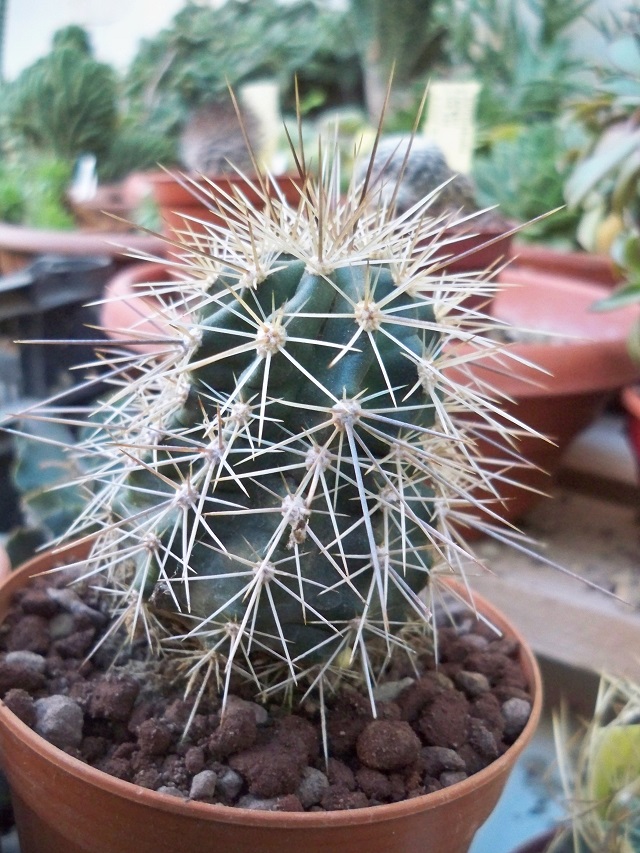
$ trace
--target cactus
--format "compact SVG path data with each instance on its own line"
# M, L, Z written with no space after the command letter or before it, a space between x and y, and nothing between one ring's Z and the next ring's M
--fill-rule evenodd
M253 210L239 194L210 204L229 219L226 228L210 224L208 238L193 235L186 220L183 237L172 244L174 280L140 289L140 297L158 296L157 337L140 336L143 352L129 352L132 330L103 356L116 389L87 422L88 432L75 449L91 472L84 482L93 491L83 513L67 533L71 539L99 525L86 572L104 575L114 592L120 623L148 634L191 662L190 674L217 673L227 689L232 673L252 679L258 693L291 687L299 681L321 688L343 677L362 678L370 690L394 649L411 652L406 630L430 625L429 598L424 592L433 572L461 572L468 555L462 534L465 525L485 530L498 526L493 482L502 475L479 457L478 436L526 429L505 421L480 362L499 370L509 359L486 333L498 323L462 305L469 292L489 296L495 286L481 273L457 277L440 272L436 258L449 220L431 216L428 197L399 217L355 177L343 198L338 160L321 146L316 178L302 152L297 154L304 183L295 209L256 183L265 200L265 211Z

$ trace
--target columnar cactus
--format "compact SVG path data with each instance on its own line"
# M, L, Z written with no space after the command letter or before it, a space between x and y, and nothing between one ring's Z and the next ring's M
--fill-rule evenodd
M428 198L398 217L391 208L372 205L365 178L341 198L339 164L321 154L320 178L306 177L296 209L265 195L265 211L250 209L239 195L217 203L228 216L228 229L210 225L210 238L194 236L186 221L182 240L173 243L175 280L141 289L140 296L157 295L157 339L144 338L145 352L132 354L125 339L106 355L116 389L95 414L80 450L89 460L93 495L70 536L99 524L88 572L105 572L119 596L122 621L146 630L194 661L192 672L245 673L263 690L291 686L300 679L321 685L336 675L357 672L371 686L392 649L406 646L406 626L429 624L430 608L423 592L433 571L458 571L466 557L462 524L478 525L494 492L476 445L479 433L508 432L488 380L474 379L468 366L487 357L496 369L499 344L484 335L494 322L462 305L469 293L491 295L493 286L483 275L456 277L439 272L439 257L449 256L456 244L442 244L446 221L430 216Z

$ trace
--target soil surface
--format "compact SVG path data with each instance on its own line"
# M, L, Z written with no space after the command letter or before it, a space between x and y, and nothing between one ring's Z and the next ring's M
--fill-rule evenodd
M289 811L351 809L404 800L449 786L482 769L504 752L524 728L531 710L530 695L517 658L518 646L465 614L459 626L440 627L438 667L427 643L417 657L418 676L408 662L391 666L387 681L377 686L377 718L368 699L349 686L328 701L326 712L328 762L324 756L320 707L311 699L287 713L278 706L258 704L243 687L231 696L223 715L219 697L205 693L193 713L195 697L184 698L183 681L170 661L148 661L145 646L128 646L126 659L117 640L109 638L87 659L109 622L104 603L96 589L83 589L59 575L38 579L20 592L0 632L0 694L9 708L38 733L69 754L111 775L173 796L246 808Z

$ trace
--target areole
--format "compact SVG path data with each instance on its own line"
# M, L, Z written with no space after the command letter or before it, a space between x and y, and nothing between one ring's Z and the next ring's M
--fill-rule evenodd
M474 596L475 607L501 630L521 644L520 660L532 690L533 706L530 719L518 740L496 761L470 778L437 792L398 803L348 811L306 813L262 812L183 801L115 778L82 763L43 740L0 703L0 758L11 788L22 853L176 853L183 850L197 850L201 853L257 853L280 853L284 850L303 850L307 853L345 853L362 849L370 853L466 853L477 829L493 810L515 761L533 736L541 714L542 692L540 673L534 655L523 638L492 605L478 596ZM12 597L29 579L68 558L82 556L83 548L71 546L63 552L42 554L11 574L0 587L0 616L4 617Z

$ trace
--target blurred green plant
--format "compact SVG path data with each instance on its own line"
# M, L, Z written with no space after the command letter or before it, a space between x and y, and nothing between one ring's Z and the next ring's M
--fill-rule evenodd
M227 98L229 85L236 89L243 83L268 78L278 82L285 100L292 99L294 78L298 78L302 105L308 109L358 99L360 95L360 75L355 48L344 30L345 13L309 0L293 0L284 7L275 0L253 0L249 3L238 0L230 0L217 9L187 1L169 25L152 38L143 40L127 75L126 91L134 112L164 134L175 139L191 110L206 103Z
M478 202L481 207L489 207L498 204L502 215L514 221L532 223L518 235L523 241L541 242L561 248L575 248L575 236L579 218L578 212L567 209L564 202L564 187L571 169L567 133L559 122L539 121L527 126L515 127L512 135L497 140L486 154L476 157L473 170ZM555 211L554 216L544 216L550 211Z
M568 204L582 215L577 238L590 251L609 252L620 267L625 271L628 285L636 285L640 296L640 10L630 11L628 17L602 30L608 40L603 62L595 68L599 83L592 96L575 103L575 115L587 134L587 141L567 182L565 192ZM629 295L627 286L624 299Z
M569 849L578 853L640 853L640 686L629 680L602 676L592 720L584 732L577 738L571 736L566 719L561 715L555 721L555 729L559 766L565 789L570 821L568 828L551 845L548 853L560 853Z

